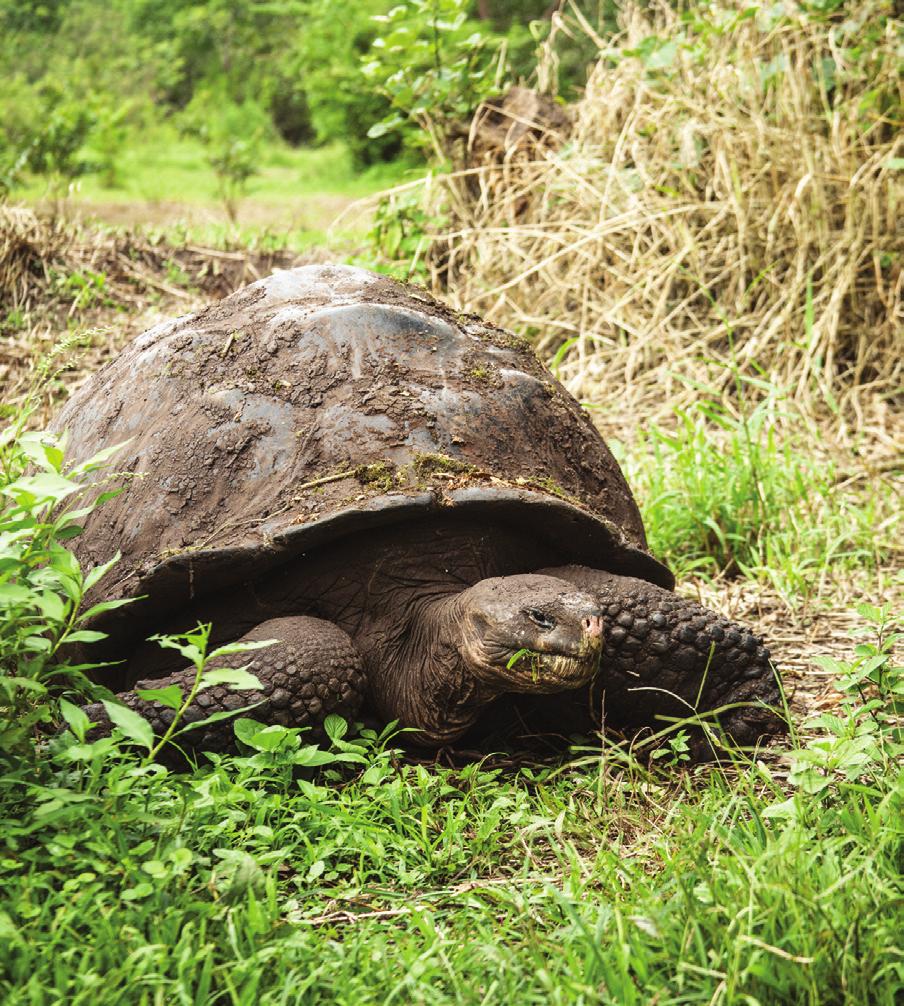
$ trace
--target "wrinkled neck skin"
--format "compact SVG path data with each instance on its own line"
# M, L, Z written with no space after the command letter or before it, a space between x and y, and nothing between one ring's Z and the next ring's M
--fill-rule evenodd
M464 613L461 593L427 600L417 605L394 639L385 640L371 692L382 715L389 720L398 719L400 726L417 728L419 732L410 734L412 741L425 746L441 746L457 739L475 722L483 710L502 690L476 675L475 670L467 666L461 652Z

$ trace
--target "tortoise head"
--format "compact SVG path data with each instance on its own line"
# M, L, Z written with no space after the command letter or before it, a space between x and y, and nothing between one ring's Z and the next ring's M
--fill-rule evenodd
M543 575L521 574L483 580L462 593L459 598L461 616L458 649L465 666L488 689L497 693L550 693L577 688L593 678L598 669L603 640L603 623L599 607L593 599L565 581Z

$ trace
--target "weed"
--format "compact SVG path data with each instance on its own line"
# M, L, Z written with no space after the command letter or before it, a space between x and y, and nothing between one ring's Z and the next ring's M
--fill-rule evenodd
M18 332L28 327L28 317L25 311L19 308L15 308L8 311L5 318L0 321L0 335L8 334Z
M817 734L804 746L789 753L792 765L788 781L804 796L837 797L844 783L882 789L882 781L893 775L904 754L904 667L893 663L894 649L904 638L898 622L891 615L888 606L878 607L864 603L857 606L858 613L865 624L859 631L874 638L856 646L854 660L843 663L828 657L817 658L817 663L832 674L835 687L844 695L836 710L814 714L805 723L803 729ZM770 816L803 811L800 800L793 798L769 809Z
M65 440L50 434L22 432L26 413L0 434L0 667L0 759L27 758L32 750L34 728L50 722L53 705L50 697L63 686L84 683L83 667L72 667L66 662L67 645L96 641L102 634L84 627L91 618L127 602L107 600L81 611L82 597L108 572L117 559L85 572L65 543L80 532L80 521L119 490L100 490L97 474L122 445L116 445L75 466L64 467Z
M84 310L96 306L115 306L115 302L107 294L107 276L102 272L95 272L87 269L66 274L55 273L52 277L55 289L64 300L72 302L72 311Z

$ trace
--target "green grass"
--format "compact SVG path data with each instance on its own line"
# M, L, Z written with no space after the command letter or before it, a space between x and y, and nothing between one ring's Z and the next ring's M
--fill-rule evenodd
M294 148L271 142L262 144L258 173L249 180L247 194L239 205L239 223L254 232L262 229L310 231L309 240L321 235L346 205L397 183L407 168L398 163L376 165L363 171L355 169L345 145L335 143L319 148ZM171 224L166 204L178 203L177 216L188 216L187 206L224 216L214 173L208 163L203 144L165 125L157 125L141 136L132 135L116 159L116 177L113 185L100 174L88 174L76 179L69 201L71 209L83 205L104 220L156 224ZM36 177L14 192L17 198L39 202L49 194L46 181ZM352 219L344 230L354 232L357 224ZM208 230L216 230L216 225L206 224Z
M4 779L0 990L7 1005L57 1003L432 1003L807 1003L894 1004L904 987L901 862L904 778L885 753L846 781L833 772L822 796L787 796L765 767L742 767L737 776L705 772L668 781L591 753L566 766L504 771L475 764L456 771L399 762L375 740L361 742L365 766L353 776L330 769L316 781L293 774L288 753L262 751L181 776L120 753L97 754L71 740L42 764L40 779Z
M767 582L789 599L825 596L841 574L859 570L875 570L892 560L901 508L894 486L885 480L853 479L823 448L819 430L804 421L774 387L769 387L758 403L737 409L705 393L693 407L677 413L673 425L639 427L634 444L616 446L616 453L642 509L651 551L674 569L679 579L692 572L705 575L725 573Z

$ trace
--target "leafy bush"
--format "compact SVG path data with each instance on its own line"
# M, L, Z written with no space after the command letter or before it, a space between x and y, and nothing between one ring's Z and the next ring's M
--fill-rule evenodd
M115 184L118 158L127 139L127 119L132 109L127 104L111 105L97 95L84 96L75 89L48 76L37 85L30 85L19 76L11 81L5 95L0 98L0 190L10 191L24 182L26 173L44 179L51 194L57 197L65 194L77 177L100 173L107 184Z
M89 644L104 638L104 633L83 627L94 617L128 603L128 599L97 602L83 611L82 599L118 561L118 557L85 573L66 543L81 532L80 521L121 490L102 490L98 474L122 445L111 446L76 466L65 464L65 438L48 432L23 432L24 414L16 424L0 433L0 718L0 762L10 766L27 762L33 754L36 728L49 726L59 711L57 701L64 689L74 689L78 696L95 690L83 673L97 664L73 665L67 658L71 644ZM102 700L119 736L144 748L148 764L185 733L238 713L218 713L186 725L183 714L203 688L226 684L233 690L260 688L260 681L244 668L216 668L218 658L271 645L271 641L231 643L208 653L210 625L203 625L184 635L154 637L162 646L178 650L196 673L186 693L177 685L139 691L140 698L172 709L175 713L163 737L154 737L150 724L135 711L119 701ZM84 710L63 698L59 709L82 746L91 725ZM116 747L116 738L106 737L80 749L84 758L100 758Z
M377 139L395 130L402 130L407 144L415 148L427 148L442 160L447 156L449 143L456 136L467 135L468 120L480 102L500 88L504 67L498 41L493 45L480 25L468 20L468 0L411 0L373 18L381 28L365 59L363 70L366 79L391 102L392 113L369 128L367 136Z
M362 73L361 62L377 32L373 16L386 10L389 4L381 0L311 0L307 8L304 26L297 35L297 74L303 82L316 138L321 144L340 139L348 146L357 168L393 159L401 150L401 138L395 134L373 140L368 138L367 131L373 123L387 115L390 109L387 99L373 88Z
M22 432L22 421L0 433L0 671L0 759L26 758L32 749L35 727L50 723L54 707L52 696L66 686L84 687L83 669L69 664L67 645L96 641L102 634L82 627L89 618L124 602L101 602L82 612L82 598L114 564L115 560L85 572L65 543L80 532L79 521L119 490L100 490L96 475L118 448L112 446L75 467L64 467L64 439L51 434Z

